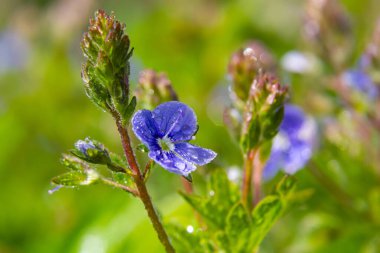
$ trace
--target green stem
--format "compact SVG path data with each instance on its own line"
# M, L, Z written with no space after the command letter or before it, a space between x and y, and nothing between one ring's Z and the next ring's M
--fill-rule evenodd
M139 193L136 190L122 184L120 184L111 180L110 180L106 178L101 178L101 181L105 184L118 188L119 188L126 191L131 193L132 194L137 197L139 197Z
M152 201L148 192L145 184L144 179L139 169L131 144L128 132L126 128L123 125L119 115L117 112L112 112L121 138L123 149L129 165L132 171L132 175L138 191L140 199L143 203L148 215L159 238L159 239L165 248L166 252L170 253L174 253L175 251L163 226L154 208Z

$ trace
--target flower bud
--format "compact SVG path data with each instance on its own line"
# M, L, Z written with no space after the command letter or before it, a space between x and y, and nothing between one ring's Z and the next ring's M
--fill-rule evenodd
M306 13L304 24L304 32L306 37L312 44L319 55L324 58L328 59L334 68L341 68L346 62L350 55L353 43L351 23L347 14L337 0L307 0Z
M228 67L228 72L231 78L232 82L232 89L236 98L241 101L245 101L248 97L249 92L251 85L256 77L263 72L273 72L275 68L275 64L272 56L266 49L263 45L257 42L250 42L247 46L243 48L234 53L231 58Z
M130 50L130 44L129 37L124 33L125 25L117 21L113 15L108 15L102 10L98 10L95 14L95 18L90 19L88 30L84 35L81 44L82 51L87 59L82 68L82 78L85 84L86 93L94 103L106 111L116 110L121 114L125 111L125 107L128 106L128 96L129 90L128 77L130 69L129 60L132 54L132 50Z
M141 72L139 77L138 86L136 90L136 96L139 101L142 105L143 108L151 109L156 107L160 104L166 102L174 100L178 100L177 94L175 92L172 86L170 81L164 73L158 73L153 70L148 69Z
M283 117L284 109L284 103L287 93L287 88L280 85L278 81L273 76L267 75L261 75L254 82L251 87L245 109L244 108L242 131L242 144L243 150L249 150L263 143L263 142L271 140L277 133Z
M380 84L380 19L378 19L373 33L372 38L367 47L365 52L361 58L361 63L363 68L367 68L369 73L372 77L375 83L376 83Z
M75 148L76 149L72 150L72 154L85 161L96 164L110 164L111 160L108 152L105 147L101 143L96 141L89 138L84 139L86 140L80 140L75 143Z

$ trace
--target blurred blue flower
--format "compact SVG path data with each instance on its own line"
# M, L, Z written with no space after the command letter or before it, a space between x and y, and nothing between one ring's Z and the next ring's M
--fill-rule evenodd
M27 41L20 36L17 32L10 30L7 30L0 32L0 73L6 72L12 70L17 70L22 68L26 65L29 54L29 45Z
M342 77L343 79L344 84L364 94L370 99L374 99L379 96L379 92L375 83L374 83L372 79L365 71L360 68L356 69L352 69L344 72Z
M304 167L311 157L317 141L317 127L315 121L304 113L299 107L287 104L285 106L284 117L280 127L279 132L274 139L270 155L263 172L263 177L267 180L275 176L277 172L281 169L288 174L293 174Z
M192 139L198 129L196 116L193 110L182 102L172 101L160 105L152 111L146 110L140 110L133 116L132 123L133 130L136 135L149 149L149 157L155 161L168 171L185 176L187 176L196 169L196 165L204 165L210 162L216 157L216 153L211 150L203 148L187 143Z

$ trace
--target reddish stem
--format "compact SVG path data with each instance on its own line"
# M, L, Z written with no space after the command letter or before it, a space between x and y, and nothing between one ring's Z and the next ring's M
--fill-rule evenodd
M252 184L252 173L253 161L256 153L255 149L249 151L245 157L244 172L242 190L242 200L244 204L250 208L250 203L252 202L248 199L250 199L250 195Z
M121 139L125 155L127 159L129 165L132 171L132 175L138 191L139 196L143 203L148 215L159 238L161 242L165 248L166 252L171 253L176 252L170 242L169 238L155 210L151 199L144 182L144 179L139 169L131 144L128 132L126 128L123 125L119 115L117 112L113 112L113 116L114 116Z

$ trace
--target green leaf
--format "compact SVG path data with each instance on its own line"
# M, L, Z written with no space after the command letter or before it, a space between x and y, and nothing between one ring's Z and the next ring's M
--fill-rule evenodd
M276 193L280 194L280 196L284 198L284 200L288 197L295 188L296 183L296 179L293 176L289 175L285 175L281 180L276 186L275 189Z
M243 204L239 202L231 209L227 217L227 225L225 230L229 240L230 244L229 248L230 248L231 252L241 253L248 252L252 252L251 248L252 248L250 237L252 228L252 220L250 214Z
M131 175L121 172L113 172L112 175L114 181L118 183L123 185L128 186L131 188L135 188L135 184L133 179Z
M141 143L137 145L136 148L137 150L144 153L148 153L149 151L148 147L147 147L142 143Z
M121 114L123 121L124 124L128 124L128 123L134 112L136 108L137 101L135 96L133 96L129 104L124 108L122 110Z
M61 159L61 163L65 166L70 170L75 171L83 171L87 169L88 167L88 165L84 162L78 158L74 156L66 154L63 154Z
M252 213L253 225L253 230L251 236L251 238L254 248L257 248L274 224L278 219L281 215L284 209L284 206L280 196L274 195L269 195L259 202L259 203L254 209Z
M128 172L128 167L129 167L125 160L120 156L117 154L110 152L109 153L110 159L110 163L106 166L111 170L115 172Z
M210 241L207 237L206 233L202 231L197 231L189 232L185 229L177 225L171 224L166 224L165 227L176 249L176 252L191 253L209 253L216 252L210 249L209 241Z
M252 149L258 146L260 141L261 132L261 128L260 123L258 118L256 117L257 118L252 118L248 124L248 129L247 133L243 134L241 137L241 142L240 140L242 151L247 152Z
M57 176L52 179L52 183L63 186L71 187L83 185L88 185L96 182L98 178L98 177L97 173L92 170L90 170L86 172L80 171L73 171Z
M216 169L211 175L208 186L208 195L204 197L182 193L180 193L188 203L204 217L211 226L217 227L224 230L226 223L226 218L230 210L237 201L239 197L235 187L228 179L226 173L221 169Z

